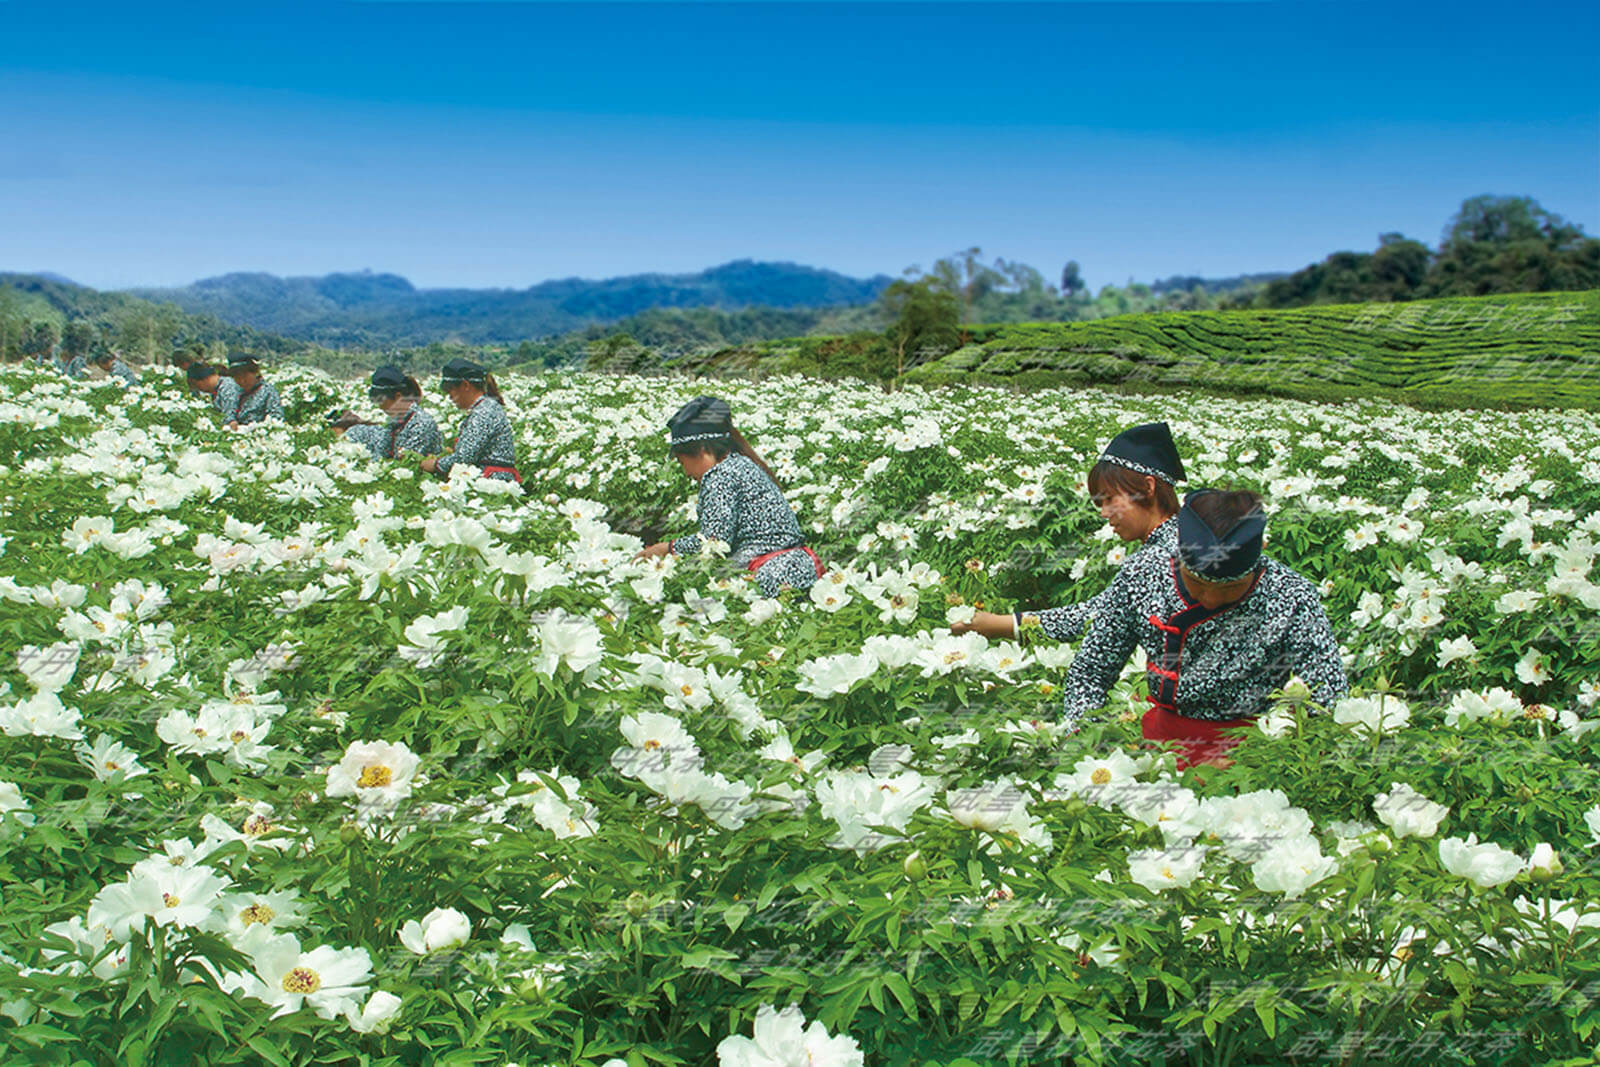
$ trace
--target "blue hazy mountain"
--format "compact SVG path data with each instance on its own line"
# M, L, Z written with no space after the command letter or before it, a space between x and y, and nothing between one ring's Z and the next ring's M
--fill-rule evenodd
M832 271L793 264L739 260L692 274L643 274L600 280L571 278L544 282L525 289L418 289L402 276L368 271L286 278L264 273L233 273L205 279L181 288L129 290L136 296L175 304L183 310L262 330L330 345L414 345L447 340L475 343L508 342L554 335L663 308L735 310L754 307L803 310L871 303L893 279L884 275L860 280Z

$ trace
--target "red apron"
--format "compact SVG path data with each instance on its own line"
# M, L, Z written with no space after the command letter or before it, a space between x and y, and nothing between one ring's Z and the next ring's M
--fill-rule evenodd
M811 558L818 578L825 574L825 569L814 551L808 546L797 546L793 548L782 549L759 556L751 560L747 567L752 573L758 570L766 563L776 557L792 551L803 551Z
M520 474L515 467L492 465L480 467L481 477L488 477L495 474L510 474L516 483L520 485L522 481ZM459 433L453 445L452 452L459 450Z
M1238 736L1224 736L1221 731L1251 724L1254 719L1203 720L1183 716L1177 709L1177 692L1182 663L1183 648L1189 633L1194 627L1228 610L1239 601L1212 610L1193 601L1184 590L1174 561L1171 568L1174 587L1185 606L1165 621L1151 614L1147 620L1164 635L1163 653L1146 662L1150 694L1146 698L1153 706L1142 719L1143 735L1147 740L1176 742L1179 747L1177 766L1180 771L1192 765L1217 761L1242 739ZM1254 583L1240 599L1256 588Z
M1195 719L1176 714L1157 704L1148 710L1142 720L1143 736L1146 740L1158 742L1174 742L1178 745L1177 769L1181 771L1193 765L1217 762L1243 739L1239 735L1225 736L1222 731L1251 725L1255 720L1248 718L1216 721Z

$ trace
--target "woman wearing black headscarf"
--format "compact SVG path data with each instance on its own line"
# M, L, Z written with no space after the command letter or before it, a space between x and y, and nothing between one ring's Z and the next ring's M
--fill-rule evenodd
M1314 584L1288 567L1261 554L1266 519L1259 498L1253 492L1200 489L1188 494L1179 513L1176 550L1162 555L1148 554L1123 566L1108 590L1064 683L1064 720L1075 725L1086 712L1101 707L1136 645L1146 650L1150 708L1143 720L1144 737L1180 743L1180 765L1218 760L1238 740L1220 731L1248 725L1269 709L1268 695L1297 675L1321 707L1330 707L1349 691L1338 645Z
M434 417L420 406L421 390L416 381L394 366L384 365L374 370L369 389L369 398L390 417L384 425L356 421L343 430L345 438L368 446L374 459L393 459L405 452L426 456L438 455L442 450L442 436Z
M1109 442L1088 475L1087 486L1092 501L1115 534L1124 541L1139 541L1139 546L1123 565L1127 565L1144 553L1167 555L1176 547L1178 502L1174 485L1186 478L1184 467L1166 422L1137 425L1120 432ZM1081 635L1103 603L1108 589L1076 604L1037 611L1008 614L977 612L969 623L952 624L953 633L975 630L991 638L1015 637L1024 620L1035 619L1045 634L1058 640L1073 640Z
M456 463L465 463L478 467L484 477L520 483L522 479L516 467L516 442L494 378L480 365L464 359L452 359L441 371L441 388L458 408L467 412L452 452L435 458L422 459L421 470L447 478Z
M227 406L222 393L217 394L223 423L231 428L262 422L268 419L283 421L285 416L281 400L274 386L264 380L258 363L253 356L242 353L230 353L225 373L238 385L237 395L231 406Z
M703 539L713 539L729 545L729 558L753 572L763 595L774 596L785 586L807 591L823 572L822 564L805 543L795 516L769 467L733 426L729 406L718 397L701 396L684 405L668 422L671 452L686 475L698 484L699 533L652 545L640 552L640 558L672 554L687 555L701 551Z

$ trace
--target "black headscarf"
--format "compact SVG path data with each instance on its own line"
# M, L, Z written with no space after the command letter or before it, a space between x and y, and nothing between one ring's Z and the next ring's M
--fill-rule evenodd
M446 391L457 384L468 383L483 386L487 379L487 371L483 366L463 358L455 358L446 363L441 371L441 388Z
M1266 520L1259 508L1241 517L1220 536L1193 508L1194 501L1219 491L1212 489L1198 489L1187 494L1178 516L1178 554L1183 565L1188 571L1206 581L1223 582L1244 578L1253 572L1259 562Z
M1100 459L1120 465L1141 474L1150 475L1170 484L1186 480L1184 468L1168 426L1164 421L1131 427L1119 433L1106 447Z
M731 410L726 402L719 398L710 396L701 396L685 404L668 422L671 445L729 437L732 432Z

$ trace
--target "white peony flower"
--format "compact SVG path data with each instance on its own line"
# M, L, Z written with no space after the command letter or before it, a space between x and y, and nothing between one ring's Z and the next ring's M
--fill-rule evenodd
M1503 688L1495 687L1480 695L1469 691L1458 692L1444 711L1446 726L1457 727L1463 720L1474 721L1487 719L1496 722L1505 722L1521 716L1523 708L1521 701L1516 695Z
M1333 715L1334 721L1342 725L1352 726L1357 732L1369 735L1395 732L1410 722L1411 714L1408 705L1403 701L1381 694L1366 697L1346 697L1336 702Z
M460 947L471 938L471 923L464 914L453 908L434 908L420 922L413 920L408 921L401 927L398 936L402 944L418 956Z
M1257 888L1267 892L1279 892L1292 899L1298 897L1306 889L1334 873L1338 867L1338 859L1323 856L1316 839L1308 835L1290 837L1273 845L1264 856L1251 866L1252 879Z
M1163 849L1142 850L1128 854L1130 880L1155 893L1170 888L1187 888L1199 874L1207 852L1205 848L1188 844L1180 844Z
M0 822L3 822L5 816L15 813L14 817L23 825L33 825L34 816L27 814L30 804L21 794L20 789L16 783L0 781Z
M26 736L53 737L70 740L79 740L84 737L80 726L80 713L75 709L65 707L54 692L40 692L30 699L17 704L0 707L0 730L10 736Z
M1149 757L1132 758L1118 748L1105 757L1087 757L1077 762L1072 772L1058 775L1054 781L1055 787L1069 795L1079 796L1086 801L1108 809L1116 807L1124 798L1126 786L1134 781L1135 776L1147 769L1150 763Z
M1465 659L1470 660L1476 657L1479 651L1470 638L1466 636L1450 639L1441 642L1437 660L1437 666L1442 669L1459 660Z
M820 698L847 693L859 682L871 677L879 668L880 662L877 656L867 651L860 654L843 653L827 656L801 664L797 671L799 679L795 686L802 692Z
M854 598L842 584L832 582L818 581L811 588L809 596L814 605L826 612L835 613L852 602Z
M232 883L205 866L176 866L162 864L143 868L124 881L104 887L91 901L86 918L90 926L104 926L116 940L123 941L143 930L147 917L159 925L202 927L212 920L221 895Z
M1554 678L1549 666L1549 657L1540 653L1536 647L1529 646L1515 666L1515 673L1518 680L1528 685L1542 685Z
M564 664L573 674L581 674L601 661L604 656L601 631L595 623L586 617L571 615L558 608L552 610L535 628L534 633L539 641L539 649L534 668L548 676L553 676L558 666Z
M434 615L422 615L405 628L404 635L410 646L402 645L397 650L400 656L416 664L419 669L429 669L443 658L446 639L444 635L464 629L468 616L468 608L459 606Z
M718 1067L863 1067L865 1061L857 1042L846 1035L830 1036L820 1021L813 1021L807 1028L801 1009L792 1005L779 1012L764 1004L758 1011L754 1022L752 1039L737 1035L726 1037L717 1047Z
M62 642L43 647L28 645L19 649L17 654L18 668L38 692L57 693L71 681L76 671L83 646L70 642Z
M362 813L390 814L411 793L413 779L419 763L418 757L403 743L377 742L353 742L347 748L341 761L327 772L326 796L354 796Z
M1451 873L1470 880L1480 887L1490 888L1510 881L1524 870L1524 863L1516 854L1491 843L1478 844L1475 832L1464 840L1453 837L1442 839L1439 844L1439 857L1442 866Z
M346 1018L351 1029L357 1033L386 1033L402 1005L402 998L383 990L375 990L359 1012L347 1011Z
M101 732L92 743L81 741L74 747L74 751L81 763L92 770L100 781L112 781L137 777L149 773L147 768L140 764L137 753L108 735Z
M1448 806L1434 803L1407 784L1393 782L1388 793L1379 794L1373 803L1374 810L1381 822L1392 829L1398 837L1412 836L1430 837L1435 834L1440 823L1449 812Z
M1585 812L1583 817L1586 827L1592 836L1589 843L1591 847L1600 847L1600 804L1597 805Z
M338 949L324 945L303 953L297 938L289 933L261 940L252 953L254 974L227 974L220 984L225 991L242 990L248 995L275 1007L274 1018L309 1007L324 1019L361 1014L360 1002L372 977L371 960L364 948Z
M832 847L851 849L864 854L890 842L876 829L882 827L903 832L913 814L933 801L938 782L912 770L884 778L858 771L837 771L830 773L814 787L821 814L838 822L841 831L830 843Z

